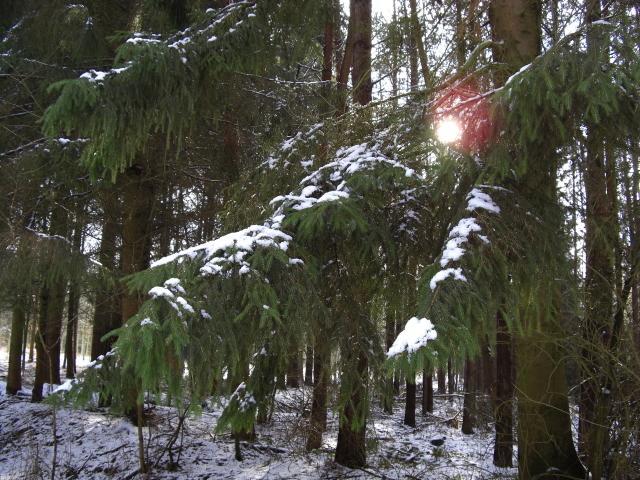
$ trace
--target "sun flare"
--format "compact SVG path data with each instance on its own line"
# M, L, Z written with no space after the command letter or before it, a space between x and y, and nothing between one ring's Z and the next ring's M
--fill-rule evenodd
M436 129L436 136L441 143L449 144L454 143L460 140L462 136L462 129L459 121L453 118L449 117L445 117L437 122Z

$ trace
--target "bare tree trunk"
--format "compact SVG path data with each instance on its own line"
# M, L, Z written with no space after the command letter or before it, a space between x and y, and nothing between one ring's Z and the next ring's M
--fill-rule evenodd
M415 374L407 374L406 383L406 399L405 403L404 424L412 427L416 426L415 412L416 408L416 393Z
M513 369L511 348L512 342L508 328L502 312L498 311L496 315L496 376L495 399L495 422L494 465L501 467L511 467L513 454L513 384L512 373Z
M313 377L313 358L314 356L313 347L310 340L306 346L305 361L304 384L309 387L314 384Z
M322 435L326 428L327 404L327 389L329 377L329 362L330 356L325 345L320 345L321 341L317 341L314 350L314 385L310 418L310 427L306 445L306 451L310 451L320 448L322 444Z
M43 399L43 384L48 383L60 384L60 362L61 336L66 288L66 279L57 269L53 268L54 263L62 261L67 255L67 245L56 238L49 238L47 242L46 251L48 268L43 272L44 278L36 344L36 373L32 395L32 401L37 402ZM53 209L51 220L50 235L54 236L67 237L67 212L60 204Z
M516 347L518 406L518 458L519 478L526 479L547 475L550 466L557 470L557 476L566 475L583 478L585 473L573 445L566 381L563 359L557 342L559 317L545 309L550 302L556 305L559 301L557 287L541 285L538 291L534 289L531 302L540 305L540 309L529 309L542 314L527 313L522 320L524 333L518 340ZM494 60L504 63L508 67L495 76L497 84L502 85L509 76L534 59L541 51L541 0L492 0L489 11L493 39L496 43L493 48ZM553 152L548 152L547 163L529 169L518 181L517 187L531 204L542 206L556 205L556 184Z
M446 376L444 368L440 367L437 370L437 380L438 384L437 391L438 394L446 394Z
M429 366L423 369L423 380L422 403L422 414L433 413L433 381L432 370Z
M95 308L92 330L92 337L90 357L93 361L99 356L104 355L110 350L114 341L113 337L102 341L103 336L122 325L122 314L118 289L112 285L116 275L117 255L116 242L119 235L118 219L120 207L116 191L112 188L101 192L101 196L103 211L103 220L99 259L103 269L103 279L96 293Z
M476 377L476 362L468 358L465 360L464 373L464 399L463 410L462 433L467 434L472 434L474 431L476 420L476 387L475 383Z
M125 276L142 271L148 267L149 263L150 236L153 223L154 201L154 189L153 178L149 165L144 162L132 164L124 173L123 202L123 218L122 249L121 257L122 271ZM123 323L135 315L143 302L143 297L140 293L130 291L126 286L123 293L121 306ZM140 398L140 393L137 385L132 384L126 394L130 408L128 415L138 427L140 433L143 420L142 416L143 408ZM141 470L146 468L141 456Z
M428 64L426 52L422 36L422 30L417 10L416 0L409 0L411 12L411 18L410 16L412 37L420 62L421 71L427 91L431 86L431 77Z
M13 309L12 315L11 332L9 354L9 361L7 379L6 392L11 395L16 395L22 387L22 377L20 356L23 340L23 336L26 336L26 317L24 309L20 299L16 299L16 304Z
M366 448L365 439L368 408L368 360L367 353L362 346L358 345L355 352L341 351L341 355L348 355L346 366L355 367L352 385L348 387L349 394L340 419L339 429L335 457L337 463L353 468L362 467L366 464ZM352 77L354 86L353 97L355 101L361 105L366 105L371 101L372 95L371 67L372 20L372 10L371 0L352 0L350 22L353 28L353 56ZM363 308L365 303L361 302L358 308ZM354 318L356 324L362 321Z
M292 388L298 388L300 385L299 371L300 357L300 353L294 345L290 350L288 367L287 371L286 386Z
M67 308L67 318L65 348L66 372L66 378L70 379L75 378L76 370L76 335L78 324L78 319L80 300L80 295L79 284L76 278L70 280ZM82 226L80 218L75 218L75 226L72 243L74 248L77 252L81 252L82 242Z
M455 385L455 371L454 371L451 358L449 358L447 362L447 372L448 382L447 386L449 395L453 395L454 394L456 390Z
M616 243L614 213L616 191L608 192L606 159L603 143L599 137L596 126L587 124L585 187L586 203L585 210L586 226L585 240L586 256L585 300L585 313L583 337L585 342L583 353L584 360L583 379L581 386L580 419L580 438L586 454L590 471L594 480L599 480L603 474L605 455L604 449L607 435L607 426L595 424L595 415L602 375L602 358L597 355L610 333L614 293L617 289L615 283L614 261L615 257L614 247ZM590 23L601 19L601 9L600 0L586 0L586 22ZM590 32L587 37L588 48L591 55L602 55L599 51L605 40L601 34Z

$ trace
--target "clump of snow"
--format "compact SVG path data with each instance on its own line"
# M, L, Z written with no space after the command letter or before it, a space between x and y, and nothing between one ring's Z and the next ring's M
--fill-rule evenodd
M238 264L240 268L245 267L250 269L250 265L245 260L246 255L252 253L259 247L280 249L286 251L291 237L279 230L261 225L253 225L248 228L225 235L206 243L186 249L153 262L150 268L155 268L175 261L180 262L187 258L193 259L199 256L203 256L204 264L200 271L204 275L213 275L221 273L228 264Z
M437 333L434 326L431 321L426 318L422 318L412 317L406 324L404 329L397 337L387 353L388 358L399 355L403 353L411 354L423 347L427 345L428 342L437 338Z
M163 298L172 299L174 298L174 294L168 289L164 287L158 286L154 287L148 291L148 295L155 299L156 298Z
M113 68L107 71L101 71L92 69L80 75L79 79L80 78L88 80L91 83L102 83L109 77L117 75L127 70L131 67L131 63L125 67Z
M474 218L463 218L458 223L449 233L449 239L442 254L440 262L441 267L445 267L452 261L457 261L464 255L465 251L461 246L469 240L469 235L473 232L479 232L482 230Z
M452 277L456 280L466 282L467 280L463 273L461 268L446 268L438 272L431 278L430 283L430 289L435 290L438 284L443 281L449 277Z
M140 324L142 327L149 326L154 326L156 325L149 317L145 318L140 322Z
M439 262L443 270L438 271L432 278L430 282L430 286L431 290L435 290L439 282L451 277L458 280L467 282L461 268L444 268L452 262L457 262L464 256L465 252L463 245L469 241L469 236L474 232L482 242L489 243L488 237L479 233L483 230L476 219L472 217L467 217L461 219L450 231L446 245ZM466 210L472 212L479 210L484 210L494 214L500 214L500 208L487 193L483 192L480 188L491 188L493 187L483 185L472 189L466 198L467 201Z
M473 188L467 197L468 202L466 209L468 211L473 211L477 209L483 209L496 214L500 213L500 208L493 201L489 195L483 192L477 188Z

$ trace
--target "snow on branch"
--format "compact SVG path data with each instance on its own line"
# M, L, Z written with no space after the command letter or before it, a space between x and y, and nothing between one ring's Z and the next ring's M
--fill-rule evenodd
M428 342L437 338L437 333L434 326L430 320L423 318L412 317L407 323L387 352L387 357L389 358L400 355L404 353L413 354L421 348L427 345Z
M202 256L204 263L200 270L203 275L215 275L227 270L230 265L239 265L239 274L246 274L250 272L250 266L246 257L260 247L267 248L274 248L286 251L292 238L288 235L279 230L262 225L253 225L248 228L225 235L206 243L186 249L153 262L150 268L155 268L175 261L179 263L188 258L192 259Z
M431 279L429 285L431 290L435 290L440 282L450 277L456 280L467 282L467 280L461 268L446 268L450 263L459 261L464 255L466 251L464 247L469 241L471 233L475 233L482 242L488 244L489 240L485 235L481 235L482 228L475 217L467 217L461 219L449 232L448 239L439 261L440 265L443 269L437 272ZM483 188L490 188L486 186L480 186L472 189L466 198L467 202L465 210L471 212L476 212L483 210L493 214L500 214L500 208L492 199L489 195L481 190Z
M349 177L362 171L372 171L380 166L395 168L403 172L406 177L415 177L414 169L409 168L397 161L388 158L377 144L372 146L367 143L364 143L338 149L334 160L319 168L300 181L301 189L299 194L292 193L275 197L269 204L273 205L280 204L277 213L282 215L284 206L297 211L310 208L319 203L336 201L349 198L351 193L346 183Z
M183 63L187 63L191 44L197 41L209 45L220 38L233 34L244 21L255 17L256 2L240 1L231 4L221 9L208 9L205 13L210 17L204 27L200 28L190 27L164 39L160 34L136 32L125 41L125 45L136 46L158 46L177 51ZM84 79L93 84L101 84L109 78L125 72L133 66L135 62L128 62L125 66L104 71L92 69L81 74L79 78ZM220 25L230 20L233 15L242 12L242 8L246 10L246 16L230 25L225 25L220 29Z

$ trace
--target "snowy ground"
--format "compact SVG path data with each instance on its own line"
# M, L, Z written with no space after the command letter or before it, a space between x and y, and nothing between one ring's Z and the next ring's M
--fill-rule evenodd
M228 436L216 436L212 431L221 410L212 407L201 416L187 420L180 457L174 451L172 460L179 465L172 470L165 448L172 427L177 421L175 410L151 405L148 410L150 427L144 429L150 462L156 466L149 478L158 479L327 479L358 478L461 479L514 478L515 469L499 470L492 466L493 435L490 429L466 436L454 425L461 416L458 397L452 403L446 398L436 398L436 412L428 416L417 415L418 426L414 429L402 425L402 403L397 403L393 416L383 415L375 405L368 427L368 467L363 470L351 470L336 465L332 460L336 439L336 419L331 415L323 449L312 454L304 454L306 419L299 413L310 408L310 389L289 389L278 395L272 424L258 427L256 444L243 444L244 462L234 460L232 439ZM126 479L137 477L137 430L125 419L109 416L105 411L78 411L62 409L57 412L57 478L103 479L110 478ZM50 478L53 444L51 406L29 403L27 396L12 397L5 395L6 354L0 351L0 479ZM430 440L443 437L447 440L442 448L432 447Z

